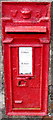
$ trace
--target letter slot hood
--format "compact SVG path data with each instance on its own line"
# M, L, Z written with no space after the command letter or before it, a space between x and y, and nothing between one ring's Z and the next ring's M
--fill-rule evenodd
M5 28L5 32L46 32L46 27L44 26L6 26Z

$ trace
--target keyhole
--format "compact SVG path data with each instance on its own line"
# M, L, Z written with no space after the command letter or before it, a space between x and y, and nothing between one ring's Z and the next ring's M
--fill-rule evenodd
M22 80L21 80L18 82L18 86L26 86L26 81Z

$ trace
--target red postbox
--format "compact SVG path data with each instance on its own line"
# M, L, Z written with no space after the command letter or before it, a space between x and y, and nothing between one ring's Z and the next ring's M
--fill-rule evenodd
M35 115L42 116L47 115L48 97L48 73L49 59L49 55L50 37L50 13L51 3L49 2L2 2L2 43L3 47L4 65L4 73L5 83L6 107L6 111L7 115Z

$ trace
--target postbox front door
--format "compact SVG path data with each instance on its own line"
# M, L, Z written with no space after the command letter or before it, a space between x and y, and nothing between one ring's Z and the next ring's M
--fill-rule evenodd
M21 47L16 46L11 48L11 53L12 51L11 55L12 65L13 77L12 81L13 85L13 109L16 110L20 109L21 110L23 109L30 110L28 109L33 110L40 110L41 108L41 94L42 90L41 92L42 86L42 50L43 46L42 45L38 46L35 45L33 48L33 46L29 47L30 46L25 47L27 46L22 47L20 46Z

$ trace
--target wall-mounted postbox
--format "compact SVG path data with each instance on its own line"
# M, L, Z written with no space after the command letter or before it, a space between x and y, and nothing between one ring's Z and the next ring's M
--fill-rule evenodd
M5 83L6 107L6 111L7 115L36 115L43 116L47 114L48 98L48 75L49 57L50 31L50 11L51 3L47 2L2 2L2 43L3 47L4 65L4 73Z

